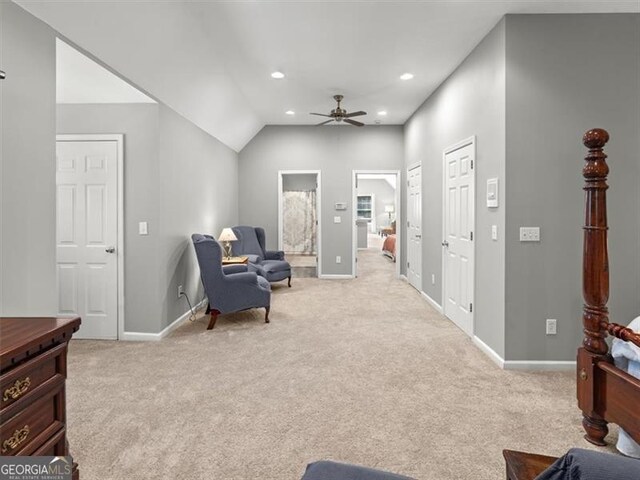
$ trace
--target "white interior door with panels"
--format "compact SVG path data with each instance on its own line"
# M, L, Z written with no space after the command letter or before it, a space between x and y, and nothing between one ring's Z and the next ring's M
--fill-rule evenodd
M422 289L422 197L421 192L422 188L421 175L421 165L419 164L408 168L407 173L407 275L407 279L410 284L420 292Z
M80 338L117 339L119 335L119 301L121 282L122 237L120 189L121 183L122 135L84 136L60 135L57 140L56 171L56 242L58 297L58 314L62 316L77 315L82 318L82 326L76 336Z
M443 172L444 181L443 216L443 313L469 335L473 335L474 252L475 194L475 138L473 137L445 150Z

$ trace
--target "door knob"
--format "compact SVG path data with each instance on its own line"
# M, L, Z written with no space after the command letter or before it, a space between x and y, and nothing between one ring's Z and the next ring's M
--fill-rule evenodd
M449 245L448 241L443 241L442 244L442 246L446 247L450 246Z
M106 253L115 253L115 247L112 246L107 248L105 250Z
M417 238L421 238L421 235L420 234L416 234L415 237Z

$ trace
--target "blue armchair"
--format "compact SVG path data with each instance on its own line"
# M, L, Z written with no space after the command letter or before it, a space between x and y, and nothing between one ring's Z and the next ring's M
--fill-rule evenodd
M250 271L254 271L259 275L265 278L270 282L275 282L288 279L288 286L291 287L291 266L284 258L284 251L270 251L265 249L265 233L264 229L260 227L244 226L237 226L232 229L238 240L232 243L232 249L235 255L247 256L249 259L249 267Z
M214 328L218 315L245 310L252 308L265 308L265 323L269 323L269 317L271 293L271 288L269 282L254 272L238 271L247 267L241 266L233 266L233 268L222 268L222 249L219 243L212 237L207 235L193 234L192 239L200 269L201 277L209 303L211 316L207 329L209 330Z

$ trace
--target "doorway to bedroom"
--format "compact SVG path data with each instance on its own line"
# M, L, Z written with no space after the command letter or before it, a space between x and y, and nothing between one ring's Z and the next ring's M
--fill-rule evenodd
M300 170L296 171L278 171L278 248L285 252L285 257L292 267L294 276L301 277L318 277L320 263L321 193L321 173L317 170Z
M401 229L396 227L396 223L400 216L399 208L400 204L400 172L396 170L353 170L353 233L352 237L353 247L353 275L357 278L358 266L358 256L365 252L378 254L380 261L389 263L398 277L400 262L395 259L399 258L400 242L398 238Z

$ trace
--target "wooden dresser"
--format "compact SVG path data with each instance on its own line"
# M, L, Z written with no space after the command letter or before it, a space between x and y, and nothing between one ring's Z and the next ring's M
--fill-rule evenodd
M25 318L2 318L0 320L0 455L43 456L62 456L69 455L66 433L66 408L65 385L67 370L67 349L69 341L81 324L80 318L57 318L53 317ZM73 479L79 478L76 464Z

